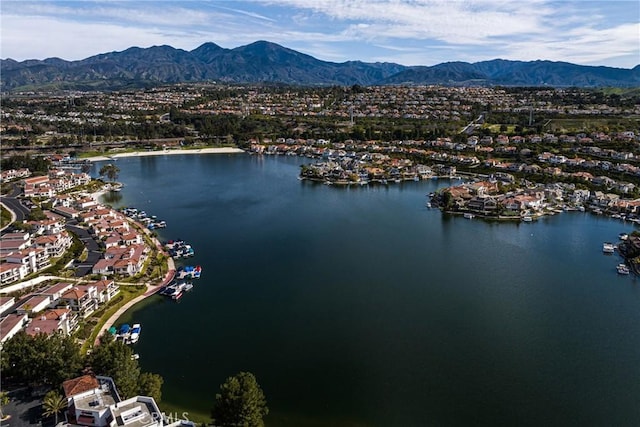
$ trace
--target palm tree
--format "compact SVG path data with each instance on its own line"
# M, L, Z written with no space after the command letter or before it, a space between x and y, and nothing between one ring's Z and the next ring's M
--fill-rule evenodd
M55 425L59 424L58 423L58 413L65 409L67 405L66 399L62 396L55 390L50 390L44 397L42 406L44 410L43 415L48 416L55 415Z

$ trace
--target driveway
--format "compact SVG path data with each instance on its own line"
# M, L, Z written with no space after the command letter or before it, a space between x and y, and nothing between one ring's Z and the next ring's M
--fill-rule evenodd
M1 427L20 427L43 426L42 419L42 396L33 396L27 387L9 392L10 402L2 408L5 415L11 415L11 419L1 422ZM48 425L53 425L53 420Z
M70 221L66 223L65 228L78 236L88 250L88 255L86 260L80 264L76 265L76 277L82 277L91 274L93 267L103 255L101 251L98 242L89 233L86 229L73 225Z

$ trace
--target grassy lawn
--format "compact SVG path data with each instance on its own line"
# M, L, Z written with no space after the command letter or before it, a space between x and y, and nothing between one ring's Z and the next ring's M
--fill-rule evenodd
M5 206L0 206L0 228L4 227L10 223L11 221L11 214L8 210L3 207Z
M88 349L92 346L100 331L108 319L121 307L133 299L145 292L146 287L142 285L133 285L131 286L120 286L120 292L104 307L97 311L89 318L85 320L86 323L95 325L81 348L81 353L85 354ZM77 333L79 338L83 338L87 336L83 334L89 331L81 326L79 331Z
M515 129L516 125L512 125L512 124L505 125L506 127L506 131L500 131L502 124L486 124L482 126L484 127L482 128L487 128L492 132L497 134L499 133L510 134L515 133Z

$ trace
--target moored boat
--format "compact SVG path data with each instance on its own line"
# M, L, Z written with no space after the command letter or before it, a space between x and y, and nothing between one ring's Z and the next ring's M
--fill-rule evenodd
M625 275L629 275L630 273L630 271L627 265L626 265L622 263L618 264L616 268L618 273L618 274Z
M604 244L603 242L603 253L608 254L614 253L615 249L616 248L614 244L609 242L605 242Z
M141 330L141 325L139 324L134 324L131 329L129 336L129 341L132 345L133 344L137 342L139 338Z

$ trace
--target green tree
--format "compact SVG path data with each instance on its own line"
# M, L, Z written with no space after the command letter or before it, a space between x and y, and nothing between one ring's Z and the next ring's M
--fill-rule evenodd
M140 374L138 381L139 386L139 390L138 394L141 395L153 397L155 401L159 403L162 397L162 393L161 388L163 383L163 379L160 375L153 373L145 373Z
M116 165L112 164L106 164L100 168L99 173L100 176L106 176L109 180L114 181L116 180L120 171L120 170Z
M44 397L42 406L44 410L42 414L48 417L53 415L55 418L55 422L54 426L58 424L58 413L65 409L67 405L67 401L59 392L55 390L50 390Z
M9 402L9 397L7 392L2 391L1 393L0 391L0 419L4 420L5 418L4 411L3 413L2 407L6 406Z
M38 334L32 337L21 331L4 344L1 354L2 360L1 364L3 377L12 379L17 382L21 382L36 385L48 385L52 386L61 384L63 381L78 375L82 367L82 360L78 346L71 337L60 334L54 334L50 336L45 334Z
M258 384L254 375L248 372L241 372L234 376L227 378L220 388L220 393L216 394L214 407L212 411L213 425L222 427L231 426L254 427L264 427L263 417L269 413L264 394L262 390Z
M113 378L120 395L126 398L132 397L138 394L139 387L138 380L140 376L140 369L137 360L132 359L132 349L121 341L114 341L109 343L105 343L95 347L89 358L89 363L95 374L107 376Z
M36 207L31 210L27 216L27 220L32 221L39 221L47 219L47 217L44 213L41 207Z
M450 191L445 190L442 194L442 203L445 210L450 210L454 207L454 202L453 197Z

